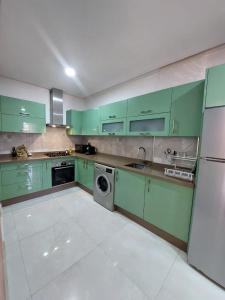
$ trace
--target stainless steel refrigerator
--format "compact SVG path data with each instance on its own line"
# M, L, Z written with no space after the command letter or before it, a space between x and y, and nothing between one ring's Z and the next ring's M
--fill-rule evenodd
M188 262L217 283L225 287L225 107L207 109L204 114L203 128L199 167L198 177L195 197L193 209L193 215L188 252Z

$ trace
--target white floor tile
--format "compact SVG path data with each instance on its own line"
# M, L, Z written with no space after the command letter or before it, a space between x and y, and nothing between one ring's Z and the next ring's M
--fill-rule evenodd
M156 298L158 300L175 300L179 299L186 300L191 300L195 299L200 300L225 300L225 291L219 287L203 276L187 264L186 254L182 254L178 256L160 292Z
M7 211L7 213L3 213L2 219L3 221L2 235L5 245L9 245L17 241L18 237L14 220L13 215L11 211Z
M97 246L91 239L72 219L68 221L60 222L43 232L36 234L21 241L21 248L30 288L32 292L36 291L69 267L74 263L87 254L91 250Z
M35 233L40 232L50 227L61 220L67 219L69 216L65 211L58 203L54 198L43 202L39 203L23 209L15 211L13 213L15 223L19 239L23 239L24 238L32 235Z
M178 254L178 250L174 247L149 232L143 228L134 224L128 224L125 228L113 237L99 245L104 250L106 254L110 256L121 269L151 298L154 298L157 294Z
M18 241L17 243L13 243L6 247L6 268L7 280L8 292L7 290L9 300L23 300L27 299L30 295L30 293L26 276L25 269Z
M33 296L33 300L64 300L66 299L87 300L147 300L147 297L122 273L118 269L104 254L101 250L97 249L90 254L82 259L80 262L73 266L67 271L43 289Z
M126 219L119 218L116 213L115 215L114 213L107 210L98 204L97 203L94 205L90 205L84 209L83 208L82 213L81 213L77 215L76 219L80 226L98 243L102 242L103 240L108 238L112 236L117 232L123 228L127 223Z

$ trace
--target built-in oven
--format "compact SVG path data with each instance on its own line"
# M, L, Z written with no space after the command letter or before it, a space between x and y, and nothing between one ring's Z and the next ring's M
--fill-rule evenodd
M55 186L71 182L73 182L75 177L75 170L74 161L72 161L68 160L70 161L65 161L59 162L54 166L52 166L52 186Z

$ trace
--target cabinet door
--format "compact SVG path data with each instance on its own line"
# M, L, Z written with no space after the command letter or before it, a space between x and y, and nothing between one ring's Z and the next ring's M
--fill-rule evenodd
M200 136L200 132L202 119L202 111L204 88L205 80L200 81L194 82L176 87L173 88L172 101L171 113L170 136Z
M162 114L154 114L145 116L133 117L128 117L127 120L127 133L128 135L139 136L137 135L146 136L168 136L169 134L170 113L164 113Z
M0 112L0 131L2 131L2 116Z
M11 97L1 96L1 100L2 112L4 114L10 114L15 115L28 116L38 118L44 118L45 120L45 105L40 103L13 98Z
M76 181L77 181L83 185L91 190L93 190L94 174L94 162L93 162L86 160L81 159L77 159L76 162Z
M192 188L174 184L169 182L153 178L146 178L145 208L144 209L144 219L152 224L176 237L181 240L187 242L188 240L191 217L192 206L193 190Z
M128 100L127 111L127 116L138 116L142 115L169 112L171 107L172 88L159 91L132 98Z
M5 132L14 132L33 133L42 133L46 131L46 128L45 119L37 118L32 118L28 116L27 117L23 116L12 115L2 114L2 131Z
M43 161L42 165L43 179L43 189L47 189L52 187L52 171L51 173L52 167L52 161L50 160L45 160L47 161Z
M86 171L85 186L91 190L93 190L94 180L94 162L88 161L86 161Z
M209 107L224 106L225 104L225 64L221 65L219 65L211 68L207 70L206 82L205 103L205 108Z
M97 109L93 109L87 110L83 112L82 123L82 135L98 135L99 133L99 121L100 123L99 114L99 108L95 108Z
M127 109L127 100L123 101L121 101L108 104L101 107L100 106L100 111L101 119L102 121L106 120L110 120L115 119L122 118L126 117Z
M82 111L81 111L70 110L66 112L66 124L71 127L66 132L70 135L80 135L82 132Z
M116 205L128 211L141 218L143 218L144 201L145 187L145 177L136 173L118 169L116 170L115 183L115 188L114 201L115 205Z
M121 118L121 119L108 120L104 121L101 122L100 133L102 135L126 135L126 120L125 118Z

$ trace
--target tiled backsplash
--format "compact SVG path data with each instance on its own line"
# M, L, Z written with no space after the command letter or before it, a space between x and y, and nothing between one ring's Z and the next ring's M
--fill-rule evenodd
M197 138L165 137L156 137L155 139L152 137L88 137L84 138L85 143L89 142L96 147L98 152L106 153L110 154L130 157L137 158L138 152L138 148L141 146L146 149L146 160L149 160L160 163L170 163L170 160L166 156L164 152L169 148L173 151L182 152L186 152L187 155L191 156L195 156L196 152L197 144ZM138 158L143 159L143 153L144 152L140 151Z
M94 137L93 136L87 137L79 137L67 136L65 128L55 128L47 127L45 134L36 134L0 133L0 154L6 154L10 153L13 146L17 146L22 144L26 145L29 151L34 152L51 151L64 150L69 147L74 148L75 143L85 143L89 142L96 147L98 152L135 158L143 159L143 153L141 150L138 157L138 148L141 146L146 149L146 160L162 163L167 163L171 162L167 158L164 152L169 148L173 151L182 152L186 152L191 156L195 155L197 144L197 138L192 138L156 137L155 139L152 137L102 137L98 136Z
M74 143L82 143L82 137L72 137L67 135L65 128L56 128L46 127L46 133L42 134L35 134L13 133L0 133L0 154L6 154L10 153L13 146L17 146L23 144L27 147L29 151L34 152L65 150L65 148L71 147L74 148Z

